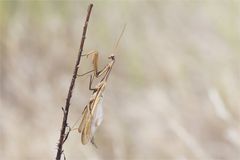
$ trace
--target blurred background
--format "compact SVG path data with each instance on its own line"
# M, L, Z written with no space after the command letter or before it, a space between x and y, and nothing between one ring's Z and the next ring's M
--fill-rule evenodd
M119 46L115 64L108 82L104 100L105 117L95 136L98 150L90 144L83 146L78 132L73 130L64 146L65 156L70 160L84 159L99 160L233 160L240 159L240 76L240 1L180 1L176 0L130 1L118 1L92 1L94 5L91 16L84 48L84 53L94 50L100 51L100 67L104 67L108 62L107 58L111 53L118 37L125 23L127 27ZM87 11L89 1L0 1L0 47L1 79L0 132L0 154L2 160L32 160L55 159L57 145L63 114L61 109L64 105L71 79L74 65L77 57L83 25ZM68 122L71 127L79 117L91 94L88 89L89 75L77 79L72 99ZM79 74L91 70L91 59L82 58L80 66Z

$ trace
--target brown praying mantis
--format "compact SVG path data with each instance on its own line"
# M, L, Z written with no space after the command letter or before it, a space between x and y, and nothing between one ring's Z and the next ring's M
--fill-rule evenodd
M89 90L93 91L89 101L87 105L85 107L82 113L82 118L79 126L78 131L81 135L81 140L82 144L86 144L90 141L96 148L96 145L94 141L94 135L98 127L99 127L103 120L103 114L104 116L103 109L103 104L102 106L105 88L107 84L107 81L111 72L113 66L115 62L115 55L111 54L108 58L110 61L103 69L99 71L98 66L98 57L99 55L97 51L92 51L82 56L87 56L92 55L92 58L93 70L84 74L79 76L82 76L92 72L94 73L90 76L89 89ZM93 88L92 86L93 80L98 78L101 76L103 77L97 85ZM119 37L115 47L115 51L117 49L119 42L124 32L126 25L125 25Z

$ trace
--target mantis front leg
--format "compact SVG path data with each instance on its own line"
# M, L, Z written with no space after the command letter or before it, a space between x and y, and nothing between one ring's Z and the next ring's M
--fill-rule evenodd
M79 76L82 76L92 72L94 72L94 76L97 78L99 77L108 70L109 70L110 66L110 64L111 62L106 65L103 69L99 71L98 69L99 69L98 67L99 55L98 51L92 51L88 53L81 56L86 56L88 57L89 55L93 55L92 58L93 70L92 70L81 75Z
M90 79L89 86L89 90L94 91L96 91L96 88L92 88L93 76L91 74Z

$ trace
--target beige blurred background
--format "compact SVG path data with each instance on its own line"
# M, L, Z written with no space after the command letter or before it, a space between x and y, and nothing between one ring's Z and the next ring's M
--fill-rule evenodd
M127 23L127 28L119 46L119 52L116 56L116 62L107 86L104 101L104 107L105 113L104 122L96 133L95 140L98 145L98 150L91 145L83 146L80 141L80 136L76 131L71 133L64 147L65 153L68 160L86 159L113 160L236 160L240 159L240 34L240 1L204 1L156 0L152 1L92 1L94 5L89 25L84 48L85 53L92 50L97 50L101 53L100 64L101 68L108 62L107 57L111 52L124 24ZM61 109L64 105L80 43L80 39L89 1L0 1L1 48L0 53L1 72L0 141L0 155L2 160L33 160L54 159L63 115ZM70 127L78 119L91 94L88 88L89 76L77 78L72 100L69 118ZM90 59L82 58L79 74L91 70Z

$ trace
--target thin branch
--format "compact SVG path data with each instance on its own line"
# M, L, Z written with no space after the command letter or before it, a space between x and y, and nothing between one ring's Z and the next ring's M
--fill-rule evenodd
M68 115L69 111L70 103L74 86L75 85L75 81L77 77L78 70L81 58L84 44L86 38L86 34L88 25L88 23L90 16L93 5L94 4L90 4L88 8L87 16L85 22L85 24L83 28L82 39L81 38L80 48L79 50L77 59L74 70L73 75L69 89L67 97L65 106L63 110L64 110L64 114L62 124L59 141L57 147L57 151L56 160L60 160L63 152L63 145L66 140L66 136L65 131L66 131Z

